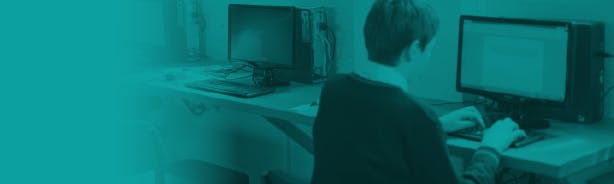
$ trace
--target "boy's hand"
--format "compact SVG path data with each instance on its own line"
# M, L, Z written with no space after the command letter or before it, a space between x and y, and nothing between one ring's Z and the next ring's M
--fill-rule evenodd
M483 119L479 111L473 106L469 106L449 113L442 116L439 119L445 132L453 132L464 129L476 126L476 125L484 128L485 124Z
M522 137L526 136L526 132L519 128L518 124L509 118L498 121L485 131L484 130L482 144L480 145L493 148L501 153L507 149L513 142Z

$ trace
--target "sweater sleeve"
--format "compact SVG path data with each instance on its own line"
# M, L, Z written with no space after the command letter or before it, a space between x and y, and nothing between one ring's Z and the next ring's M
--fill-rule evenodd
M450 159L444 134L441 126L437 119L431 117L424 110L418 115L414 114L412 119L415 121L412 126L415 131L411 131L410 144L411 151L410 156L416 158L412 164L418 164L420 168L420 180L428 181L426 183L442 184L446 183L479 184L495 184L495 176L500 156L492 149L488 148L480 148L474 154L472 160L467 166L463 172L459 175L453 169Z
M462 176L463 183L492 184L496 183L494 177L498 168L500 156L494 149L485 147L481 147L475 152L471 161L465 169Z

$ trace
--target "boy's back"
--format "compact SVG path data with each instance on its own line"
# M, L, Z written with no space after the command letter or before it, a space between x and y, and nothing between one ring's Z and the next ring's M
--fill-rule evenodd
M328 82L323 89L321 99L319 112L314 126L315 166L312 183L409 183L456 183L456 177L451 168L446 152L441 129L438 122L429 117L425 111L404 92L399 88L382 83L368 80L354 74L340 76Z

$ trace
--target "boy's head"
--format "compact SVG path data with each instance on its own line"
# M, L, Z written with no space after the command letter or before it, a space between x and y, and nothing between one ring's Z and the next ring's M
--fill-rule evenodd
M392 67L398 66L402 59L409 60L416 55L423 54L425 51L430 52L430 48L427 48L437 33L439 26L439 20L434 10L427 4L419 0L377 0L372 7L367 18L364 28L364 32L365 42L368 53L369 60Z

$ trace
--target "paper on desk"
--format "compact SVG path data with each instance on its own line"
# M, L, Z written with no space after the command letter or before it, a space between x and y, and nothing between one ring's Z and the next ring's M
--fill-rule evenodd
M313 117L314 117L317 115L318 107L320 106L309 104L304 104L290 109L290 110L298 113L302 115Z

